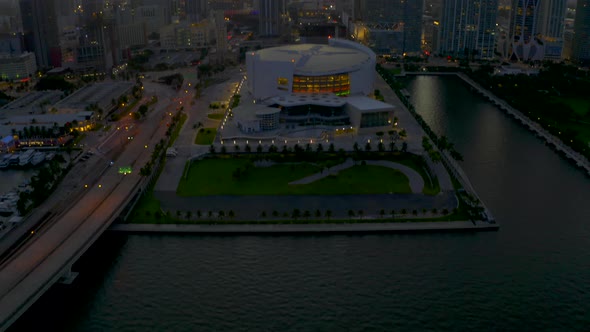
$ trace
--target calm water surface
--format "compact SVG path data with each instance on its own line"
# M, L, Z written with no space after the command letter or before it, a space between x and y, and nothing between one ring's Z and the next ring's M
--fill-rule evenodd
M457 78L417 77L411 79L409 87L415 106L437 133L447 135L465 156L463 166L475 187L502 227L499 232L472 234L355 235L309 236L144 236L106 235L77 265L82 274L72 288L55 287L45 296L14 326L14 330L117 331L287 331L459 330L582 331L590 328L590 180L502 112L473 94Z

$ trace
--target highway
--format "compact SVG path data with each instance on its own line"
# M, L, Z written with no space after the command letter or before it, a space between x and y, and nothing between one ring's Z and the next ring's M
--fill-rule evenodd
M170 118L168 113L176 109L177 105L161 100L144 120L134 123L133 127L127 125L129 120L124 120L118 125L125 125L129 130L121 126L89 147L95 154L85 162L78 161L66 178L66 189L57 190L65 197L52 197L52 204L37 212L49 217L45 224L27 238L25 242L2 261L0 268L0 331L4 331L48 289L61 278L68 275L72 265L92 244L113 221L141 186L142 180L138 171L150 159L153 148L165 135ZM118 174L119 166L132 166L134 172L127 175ZM115 163L110 165L111 160Z

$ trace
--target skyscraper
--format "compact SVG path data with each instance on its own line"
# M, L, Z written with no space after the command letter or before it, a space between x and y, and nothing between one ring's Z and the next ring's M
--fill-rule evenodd
M374 36L369 44L375 44L372 47L379 49L389 49L397 53L413 53L421 51L421 45L423 1L411 0L359 0L359 13L355 16L363 21Z
M283 18L285 14L286 9L286 5L285 0L259 0L259 36L278 36L282 34L283 30Z
M541 0L540 7L539 18L537 28L538 37L543 44L544 58L547 59L560 60L563 52L566 5L567 5L566 1L560 0Z
M543 59L560 60L563 52L563 44L566 8L566 1L562 0L514 0L510 24L510 51L507 55L511 60L516 61L545 60Z
M584 64L590 64L590 0L578 0L576 9L576 13L574 25L574 35L572 49L572 60Z
M59 33L58 22L56 12L56 0L20 0L21 13L25 43L25 49L30 52L34 52L38 67L42 68L55 67L61 66L61 53L59 43Z
M462 57L473 57L486 59L494 57L496 16L498 5L498 0L443 0L439 53L446 55Z

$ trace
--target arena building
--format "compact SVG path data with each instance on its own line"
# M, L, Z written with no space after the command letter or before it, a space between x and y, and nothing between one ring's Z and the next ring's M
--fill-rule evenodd
M393 106L369 97L374 91L376 55L368 48L360 44L346 40L330 39L329 45L303 44L275 47L248 53L246 58L247 78L245 82L252 104L244 103L233 110L237 126L243 133L248 134L267 131L292 130L315 126L330 127L351 127L358 129L390 126L393 116Z
M247 53L246 62L248 77L247 85L254 98L259 101L278 96L294 93L331 93L342 96L353 94L370 95L373 91L375 76L376 55L368 48L360 44L346 40L330 39L329 45L307 44L301 44L275 47Z

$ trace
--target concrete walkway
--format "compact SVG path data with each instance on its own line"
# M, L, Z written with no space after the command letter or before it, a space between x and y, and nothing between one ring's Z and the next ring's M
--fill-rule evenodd
M365 162L367 165L387 167L402 172L409 179L409 183L412 193L418 194L423 192L424 187L424 180L420 174L407 166L397 163L389 161L378 160L378 161L369 160ZM343 163L332 167L325 171L311 175L296 181L290 182L289 185L306 184L312 183L328 176L337 174L341 171L349 168L355 165L355 162L350 158Z
M499 225L480 222L473 223L469 221L456 221L452 222L431 222L383 223L345 223L323 224L227 224L194 224L190 225L180 224L113 224L109 230L113 231L147 233L190 233L247 234L266 233L270 234L283 233L346 233L369 232L410 232L433 231L483 231L498 230Z

